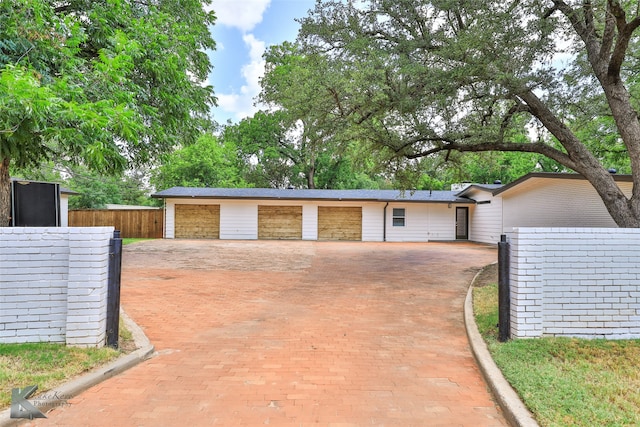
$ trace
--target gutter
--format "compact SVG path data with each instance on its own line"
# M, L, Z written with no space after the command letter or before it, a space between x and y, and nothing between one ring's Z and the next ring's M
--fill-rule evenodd
M384 206L383 213L383 242L386 242L386 226L387 208L390 202L386 202L386 205Z

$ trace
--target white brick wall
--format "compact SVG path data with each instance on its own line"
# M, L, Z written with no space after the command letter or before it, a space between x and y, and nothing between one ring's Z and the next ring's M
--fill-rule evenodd
M31 342L58 342L76 346L102 346L105 342L109 241L113 234L113 227L91 227L79 228L57 227L2 227L0 231L0 342L8 343Z
M511 333L514 338L546 336L566 336L590 338L629 339L640 338L640 229L600 228L518 228L510 235L511 249Z

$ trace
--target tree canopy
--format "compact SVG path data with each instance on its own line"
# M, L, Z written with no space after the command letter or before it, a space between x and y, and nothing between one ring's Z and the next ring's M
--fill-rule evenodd
M244 164L238 156L234 145L229 143L223 144L219 142L217 138L211 135L203 135L193 144L177 150L166 157L162 165L153 173L152 182L156 188L160 190L176 186L193 187L245 187L250 185L243 180L243 170Z
M55 2L39 0L0 0L0 224L6 224L9 213L9 164L25 166L47 160L72 162L103 171L122 171L127 165L147 162L179 144L192 144L203 131L210 128L209 108L215 103L212 89L199 84L207 79L212 67L204 50L216 48L208 28L214 21L214 14L203 11L203 2L194 0L163 0L155 2L141 2L134 0L70 0Z
M319 98L326 100L328 92L334 102L327 108L344 123L343 129L386 156L404 159L411 168L413 161L440 153L497 151L531 153L544 156L565 168L581 173L595 188L616 223L624 227L640 227L640 126L636 100L631 95L639 89L637 75L639 63L637 32L640 18L637 2L609 0L597 2L552 0L464 1L373 0L365 2L331 0L317 3L315 9L302 22L298 45L303 55L325 58L332 75L347 78L350 84L342 84L340 79L323 87ZM618 162L633 175L633 194L624 195L607 169Z
M248 184L256 187L277 188L379 188L387 183L380 172L370 160L368 153L363 153L357 143L342 146L329 139L321 141L309 136L310 127L315 129L315 125L308 126L301 120L291 119L296 117L293 110L280 109L272 112L258 111L253 117L245 118L237 124L226 125L220 137L220 143L236 149L238 158L243 164L238 170Z

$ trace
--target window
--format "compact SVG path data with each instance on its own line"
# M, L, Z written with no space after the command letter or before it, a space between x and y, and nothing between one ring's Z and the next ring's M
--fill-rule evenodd
M403 208L393 208L393 212L392 223L394 227L404 227L405 225L405 209Z

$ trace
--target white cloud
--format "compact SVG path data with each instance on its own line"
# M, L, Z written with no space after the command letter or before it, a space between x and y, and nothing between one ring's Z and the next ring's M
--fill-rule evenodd
M262 21L264 13L272 0L245 0L241 1L235 0L213 0L211 5L204 7L208 10L214 10L217 18L216 25L223 25L231 27L235 27L245 32L251 31L258 24Z
M241 87L239 93L223 93L217 94L218 102L219 107L228 112L233 113L238 120L251 116L263 106L258 105L254 106L254 99L259 93L261 89L259 81L264 76L265 62L262 56L265 50L265 42L258 39L252 34L244 34L243 40L249 51L249 62L242 67L241 74L245 82Z

